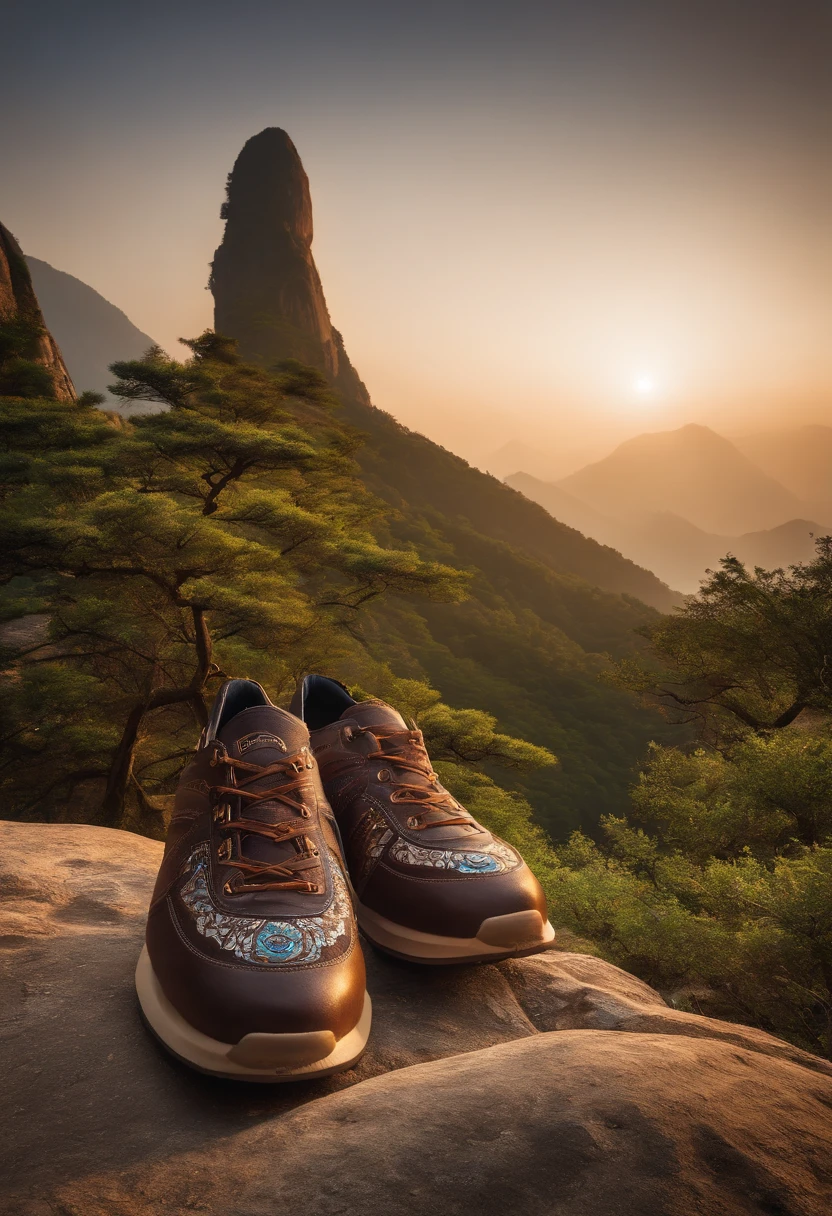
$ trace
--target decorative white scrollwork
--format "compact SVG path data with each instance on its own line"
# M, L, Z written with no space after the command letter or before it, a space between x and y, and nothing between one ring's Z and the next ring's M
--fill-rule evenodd
M198 846L190 856L185 868L186 880L180 891L181 897L194 919L197 931L245 961L260 964L308 963L318 961L324 948L335 944L339 938L348 934L351 915L351 903L344 875L336 858L330 851L330 863L334 888L334 898L330 905L320 916L288 918L284 920L257 919L228 915L218 909L213 902L208 882L209 864L209 845L205 843Z
M390 857L401 864L457 871L461 873L501 873L515 868L520 862L519 857L507 846L497 841L481 846L477 850L468 851L445 849L427 849L400 838L390 848Z

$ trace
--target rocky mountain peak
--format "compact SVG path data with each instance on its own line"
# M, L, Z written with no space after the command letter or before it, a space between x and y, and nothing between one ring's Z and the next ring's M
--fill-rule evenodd
M323 369L343 391L367 399L366 391L346 356L340 335L332 326L318 272L311 251L313 232L312 205L308 179L296 149L287 133L279 128L266 128L246 142L228 178L227 200L221 211L227 223L222 241L214 256L210 284L215 300L215 330L236 337L242 356L269 365L290 357Z
M56 343L46 327L25 259L19 244L9 230L0 223L0 323L21 319L32 324L32 340L27 339L28 349L21 350L20 355L29 364L34 364L44 368L52 378L54 388L51 395L60 400L73 400L76 395L73 384ZM18 395L13 386L7 389L9 395Z
M252 236L265 241L272 239L275 228L283 228L292 240L309 247L313 237L312 207L309 182L296 148L288 134L280 128L273 127L265 129L247 141L237 159L228 180L227 201L223 209L223 218L236 220L238 210L252 230Z

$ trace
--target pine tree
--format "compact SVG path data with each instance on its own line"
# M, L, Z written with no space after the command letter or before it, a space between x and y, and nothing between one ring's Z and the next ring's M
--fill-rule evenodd
M450 599L463 595L466 576L407 550L381 547L371 529L382 508L364 490L350 457L359 439L336 420L327 388L317 375L292 366L272 375L241 363L231 343L209 332L188 343L193 357L181 364L154 348L141 360L113 365L116 392L125 401L162 403L163 411L125 419L100 413L91 403L3 402L3 425L11 448L1 468L3 503L1 519L6 596L24 595L49 619L49 634L17 656L12 691L7 701L7 795L25 813L49 798L65 807L85 802L86 812L111 825L124 823L128 802L136 824L162 832L160 804L146 789L168 790L196 729L205 724L213 688L228 675L249 674L284 692L302 666L329 662L345 647L361 607L387 592Z

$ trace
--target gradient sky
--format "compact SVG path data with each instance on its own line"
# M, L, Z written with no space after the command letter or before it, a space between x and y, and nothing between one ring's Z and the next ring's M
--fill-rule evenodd
M634 432L702 420L729 434L803 421L832 421L832 6L825 0L580 0L416 3L146 2L4 4L0 56L0 217L30 253L90 283L169 349L212 322L207 267L219 238L224 179L245 139L267 125L282 125L294 139L312 182L316 233L314 250L334 321L377 404L466 456L479 459L511 438L593 453Z

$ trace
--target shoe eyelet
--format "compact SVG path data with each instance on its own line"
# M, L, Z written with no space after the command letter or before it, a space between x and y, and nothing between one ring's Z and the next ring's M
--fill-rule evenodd
M230 838L226 838L220 845L217 851L217 856L220 861L227 861L231 859L232 851L232 846Z
M311 810L305 806L301 808L301 816L307 819L311 818L312 814Z
M407 827L411 829L417 829L420 827L420 823L418 817L414 816L410 816L407 820Z
M231 885L230 882L226 882L223 887L223 891L225 895L230 896L235 894L234 890Z
M389 782L392 778L392 772L388 769L384 768L379 770L377 774L377 779L382 782Z
M319 857L319 851L317 847L313 847L311 850L311 855L314 857Z

